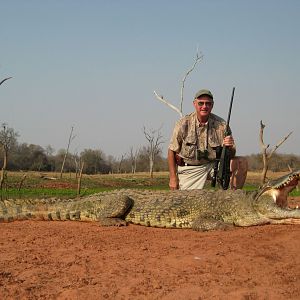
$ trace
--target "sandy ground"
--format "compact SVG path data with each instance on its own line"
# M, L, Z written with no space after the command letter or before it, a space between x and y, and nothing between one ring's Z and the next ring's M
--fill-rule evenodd
M114 227L106 228L91 223L69 222L24 221L0 224L0 299L248 299L300 299L300 225L271 225L246 228L235 228L227 231L195 232L191 230L150 228L134 225L118 228ZM295 198L293 204L300 201Z

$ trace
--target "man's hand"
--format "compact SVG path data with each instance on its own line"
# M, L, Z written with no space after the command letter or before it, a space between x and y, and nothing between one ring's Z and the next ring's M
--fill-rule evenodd
M178 179L177 176L174 178L170 178L169 182L169 186L171 190L177 190L179 187Z
M169 182L169 186L171 190L175 190L179 188L179 183L177 175L176 155L176 152L173 151L169 149L168 150L168 158L169 174L169 178L170 178Z
M234 146L234 140L232 136L226 136L223 141L223 145L228 147L231 148Z

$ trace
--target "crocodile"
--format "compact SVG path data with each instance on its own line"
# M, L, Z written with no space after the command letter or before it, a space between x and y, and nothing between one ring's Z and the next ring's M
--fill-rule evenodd
M216 190L162 191L138 190L132 189L98 193L78 199L12 199L0 201L0 222L8 222L16 220L58 220L92 221L97 222L102 226L121 226L130 223L153 227L174 228L190 228L197 231L203 231L236 226L250 226L268 224L300 224L300 208L288 208L287 198L288 193L296 187L300 178L300 169L274 180L269 181L257 191L251 192L240 190Z

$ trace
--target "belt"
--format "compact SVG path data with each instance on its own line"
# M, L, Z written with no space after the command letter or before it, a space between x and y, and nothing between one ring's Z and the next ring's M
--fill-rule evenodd
M195 165L187 163L184 163L184 166L198 166L200 165Z

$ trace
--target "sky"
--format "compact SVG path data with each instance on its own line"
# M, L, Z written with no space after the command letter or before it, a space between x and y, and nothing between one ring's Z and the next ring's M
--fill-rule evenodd
M259 133L261 119L266 126L264 130L264 142L272 148L291 131L294 131L277 152L300 154L299 118L300 110L300 1L256 0L200 0L196 1L160 0L116 0L104 1L54 0L50 1L30 0L0 0L0 80L10 76L14 77L0 86L0 121L15 129L19 134L18 142L39 145L43 147L50 145L57 151L67 146L70 130L73 125L75 137L72 141L69 151L79 153L85 149L101 149L105 154L120 157L133 149L148 145L142 129L160 130L164 142L162 149L165 157L172 130L180 115L154 97L154 90L174 105L179 107L182 79L193 64L198 50L203 54L203 59L185 81L183 113L187 114L193 111L192 101L196 92L203 88L210 89L214 95L214 113L226 119L228 111L232 88L236 88L230 124L237 147L237 154L244 155L260 152Z

